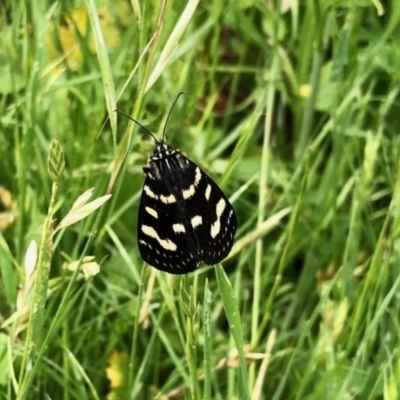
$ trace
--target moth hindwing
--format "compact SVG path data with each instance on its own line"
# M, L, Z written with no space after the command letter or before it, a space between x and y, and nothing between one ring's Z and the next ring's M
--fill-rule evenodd
M223 260L229 253L232 247L237 226L237 221L234 209L222 191L212 179L194 163L181 152L172 148L162 140L157 140L153 155L149 159L149 166L143 169L146 175L139 208L137 231L138 245L141 256L146 263L160 270L173 274L185 274L195 270L201 262L209 265L213 265Z

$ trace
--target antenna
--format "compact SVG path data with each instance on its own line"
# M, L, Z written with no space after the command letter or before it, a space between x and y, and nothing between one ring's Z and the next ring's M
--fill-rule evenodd
M115 109L114 111L124 116L130 120L134 122L140 127L144 130L154 139L155 143L159 143L159 141L157 139L149 130L136 120L124 112L118 109ZM176 103L176 100L175 101Z
M182 94L187 94L184 92L180 92L175 99L170 109L164 126L162 136L162 142L164 142L165 137L165 133L166 127L173 109L179 98Z

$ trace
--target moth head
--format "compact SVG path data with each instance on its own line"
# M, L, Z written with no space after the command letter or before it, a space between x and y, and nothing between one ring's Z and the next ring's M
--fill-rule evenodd
M153 154L150 158L150 162L153 161L158 160L169 157L178 152L166 143L161 141L157 141L156 144Z

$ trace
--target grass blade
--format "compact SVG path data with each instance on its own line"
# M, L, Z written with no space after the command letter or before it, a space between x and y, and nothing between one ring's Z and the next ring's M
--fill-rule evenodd
M219 289L223 303L231 334L234 340L239 357L238 383L239 397L240 400L250 400L250 393L248 385L246 362L244 352L244 348L242 327L240 317L239 309L233 289L225 272L220 264L216 266L216 275Z

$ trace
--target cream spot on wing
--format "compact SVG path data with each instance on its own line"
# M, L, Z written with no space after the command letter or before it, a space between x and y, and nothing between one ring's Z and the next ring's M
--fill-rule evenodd
M206 189L205 196L207 201L209 200L211 192L211 185L208 184Z
M161 239L158 235L156 231L152 227L145 225L143 225L141 229L144 234L158 241L159 243L164 249L172 251L176 251L177 247L175 243L168 239Z
M220 219L225 208L226 204L225 200L221 198L217 205L216 210L217 220L212 224L211 229L211 234L212 238L215 238L218 234L219 233L221 228L221 224Z
M189 188L182 191L184 199L187 199L193 196L195 192L195 187L194 185L190 185Z
M194 217L191 220L192 227L195 228L200 225L202 224L202 217L198 215Z
M168 196L161 195L160 198L160 199L163 203L168 204L175 203L176 201L176 197L173 195L171 194Z
M177 223L179 224L173 224L173 229L175 233L185 233L185 228L183 224Z
M149 214L155 218L157 219L158 218L158 214L157 211L151 208L146 206L145 209L147 212Z
M186 199L190 198L191 197L195 194L196 188L198 185L201 179L201 172L200 168L197 167L196 170L195 180L193 184L190 185L188 189L182 190L183 198Z
M217 236L220 231L220 220L217 220L213 225L212 223L211 231L211 235L214 239Z
M145 185L143 189L146 194L150 197L154 199L158 199L158 196L151 190L149 186Z

